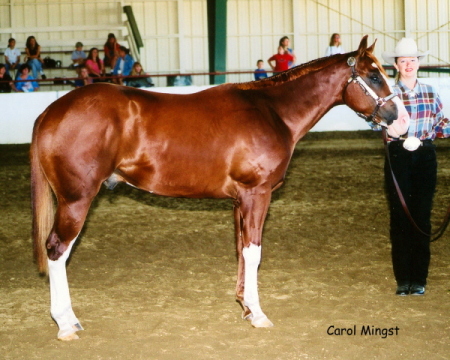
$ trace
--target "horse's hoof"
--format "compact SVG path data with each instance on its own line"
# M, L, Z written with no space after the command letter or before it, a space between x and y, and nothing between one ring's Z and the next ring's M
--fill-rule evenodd
M70 341L79 339L79 337L76 332L79 331L84 330L80 323L75 323L77 324L72 325L71 329L65 329L65 331L60 331L58 334L58 340L65 341Z
M255 317L254 317L251 322L252 326L256 328L266 328L274 326L272 322L264 315L261 316Z
M79 337L76 333L72 333L72 334L62 337L58 337L58 340L63 341L70 341L79 339Z

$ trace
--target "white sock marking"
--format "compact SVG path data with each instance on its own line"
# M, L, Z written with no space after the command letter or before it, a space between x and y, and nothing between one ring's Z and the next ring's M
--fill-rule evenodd
M74 326L79 323L72 309L69 289L66 271L66 263L76 238L71 242L66 250L57 261L48 260L50 289L51 297L51 314L53 318L57 323L59 327L58 338L62 338L75 333ZM82 329L80 325L78 326Z
M262 312L259 301L258 290L257 277L258 267L260 263L261 257L261 247L251 243L249 247L243 247L243 255L245 263L245 276L244 299L244 304L249 307L252 312L253 316L257 316L263 313Z

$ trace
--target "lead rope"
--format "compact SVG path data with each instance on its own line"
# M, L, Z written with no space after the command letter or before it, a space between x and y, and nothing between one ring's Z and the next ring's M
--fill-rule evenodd
M387 159L392 177L393 181L401 203L404 210L408 218L413 226L422 234L430 238L430 242L433 242L440 238L444 233L448 225L450 217L450 205L445 216L442 224L437 231L430 234L426 233L420 229L414 220L409 210L403 195L397 181L393 171L390 159L387 138L387 132L384 126L382 129L383 138L386 154Z

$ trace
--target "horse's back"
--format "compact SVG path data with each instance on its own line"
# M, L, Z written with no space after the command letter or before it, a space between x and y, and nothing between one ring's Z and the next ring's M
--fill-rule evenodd
M273 171L275 179L283 176L290 155L289 140L283 124L275 123L266 106L260 106L232 86L222 86L187 95L164 94L108 84L95 84L72 91L53 103L37 121L35 132L42 158L49 160L47 166L66 181L73 182L80 178L93 183L96 187L114 172L124 181L142 189L169 196L210 197L226 197L233 193L236 181L252 187ZM65 170L56 170L61 162L66 164ZM90 175L86 180L88 170Z

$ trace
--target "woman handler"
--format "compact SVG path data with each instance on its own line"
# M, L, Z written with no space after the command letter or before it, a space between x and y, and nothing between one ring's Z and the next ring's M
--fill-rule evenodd
M433 87L418 81L417 77L420 61L428 52L423 53L418 51L415 41L409 38L403 38L398 43L394 52L385 52L381 55L386 62L394 65L398 73L394 90L403 102L411 118L410 126L407 134L399 138L388 138L389 154L393 172L414 221L424 233L430 234L431 230L430 222L433 196L435 191L437 174L437 167L435 147L432 141L436 138L448 138L450 134L450 126L442 111L443 106L439 96ZM430 237L421 233L412 225L403 208L395 187L388 161L385 162L385 177L390 209L390 234L392 245L392 258L394 274L397 284L396 295L424 295L430 260Z

